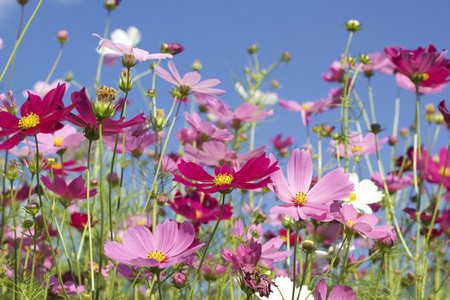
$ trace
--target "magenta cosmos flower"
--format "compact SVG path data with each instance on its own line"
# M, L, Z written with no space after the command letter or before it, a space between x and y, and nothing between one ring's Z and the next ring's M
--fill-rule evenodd
M268 176L279 169L277 162L271 163L270 159L265 157L265 153L260 156L252 158L238 171L236 171L227 164L225 163L220 167L215 168L215 176L212 176L205 171L204 171L202 167L195 163L182 160L180 164L178 164L178 171L188 179L199 182L200 183L193 183L177 175L175 175L173 180L181 183L187 186L194 186L204 193L213 193L217 192L228 193L234 188L251 189L255 189L267 186L272 181ZM254 181L261 180L258 182Z
M85 181L80 174L80 176L73 180L69 183L68 185L64 179L57 176L55 177L53 183L48 176L41 176L41 180L45 187L57 195L61 197L61 202L67 207L73 204L73 200L85 200L87 197L87 189L85 186ZM97 194L96 188L89 191L90 198L91 197Z
M0 126L3 130L0 133L0 138L14 134L8 139L0 145L0 150L8 150L14 147L28 136L33 136L39 133L51 133L63 127L61 123L78 102L76 101L68 107L64 107L62 99L65 91L65 83L57 87L46 94L43 101L39 96L29 93L27 101L20 108L21 117L20 119L6 111L0 110Z
M331 212L334 216L336 220L345 225L347 232L355 233L356 232L364 236L377 239L379 238L383 238L391 234L393 226L389 225L385 225L375 226L378 222L378 218L372 214L367 214L359 216L358 212L353 206L349 204L344 204L341 208L338 203L334 203L331 207Z
M91 103L86 94L84 87L80 92L73 92L71 96L73 103L80 103L75 107L79 114L78 115L70 114L67 118L68 121L77 126L84 129L84 133L87 138L93 140L98 139L98 135L99 125L96 118L92 112ZM102 121L102 134L105 136L112 135L123 132L123 128L124 128L143 123L147 120L143 117L144 113L142 113L132 119L124 122L124 117L118 120L114 120L109 118Z
M398 47L389 47L385 48L385 53L395 66L395 70L409 77L411 81L417 85L422 86L434 87L449 81L447 79L450 75L450 61L445 58L447 51L445 50L440 54L433 45L429 45L426 49L420 47L414 50L409 50Z
M315 289L314 296L314 300L357 300L356 296L351 287L343 285L338 285L333 288L330 292L330 293L327 298L327 289L328 289L327 285L324 280L325 279L320 279L320 280Z
M319 220L323 220L328 219L329 207L334 200L339 200L347 197L354 190L354 184L349 181L350 174L345 174L343 168L336 169L328 173L322 178L311 188L313 172L313 166L309 150L303 150L295 149L289 158L287 174L288 180L286 180L281 170L269 175L273 182L268 187L275 192L280 200L286 203L272 208L269 213L287 214L295 220L313 218Z
M117 61L120 56L134 56L135 59L133 61L137 60L140 62L151 59L159 59L172 58L172 54L167 54L159 53L151 54L146 51L129 45L125 45L120 43L115 43L109 40L101 38L100 36L94 33L93 36L96 36L102 40L98 48L99 51L103 47L113 51L115 53L107 53L104 55L103 62L106 65L110 67L114 65Z
M439 103L438 108L441 113L442 114L447 125L450 125L450 114L449 110L448 110L446 105L445 100L444 100Z
M211 79L205 80L200 82L201 77L198 72L188 72L181 78L173 62L174 61L168 61L168 67L172 74L169 73L160 66L155 66L154 71L157 75L166 81L176 86L185 93L195 92L215 96L219 96L223 95L226 91L220 89L216 89L212 88L221 82L217 79Z
M113 242L106 242L104 245L105 255L111 259L127 265L142 267L155 267L162 269L177 264L182 263L204 245L205 243L194 245L195 231L194 227L189 221L179 224L174 221L166 219L162 224L158 224L152 233L146 226L138 225L128 228L128 232L123 235L122 240L123 243Z

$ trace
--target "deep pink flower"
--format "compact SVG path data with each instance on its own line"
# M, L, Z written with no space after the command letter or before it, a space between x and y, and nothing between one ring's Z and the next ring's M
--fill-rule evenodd
M192 224L188 221L181 224L171 220L166 219L162 224L158 224L152 233L146 226L139 225L128 228L128 232L124 234L122 240L123 244L116 242L106 242L104 245L105 255L111 259L127 265L142 267L155 267L162 269L177 264L182 263L191 256L204 245L204 243L193 246L195 235L195 230Z
M407 174L400 177L392 173L389 173L385 178L385 179L388 189L389 192L392 193L405 188L409 186L413 183L413 175ZM378 172L375 172L371 177L371 179L379 189L384 190L384 185L381 176Z
M49 278L49 284L48 289L49 287L49 293L48 297L50 298L53 297L58 298L65 295L64 294L61 285L57 276L56 275L54 276ZM79 294L86 290L85 289L84 285L80 285L76 286L73 281L69 280L65 281L63 279L64 288L69 296L77 296L77 290ZM46 283L47 282L44 282L44 287Z
M416 87L414 83L410 80L410 78L402 73L396 73L395 76L396 81L398 86L406 89L410 91L414 92L416 91ZM445 83L440 83L442 84L436 84L432 86L425 86L419 85L419 94L425 94L438 93L442 92L443 88L445 87Z
M198 164L191 162L187 162L183 160L178 165L178 169L182 175L191 180L200 182L202 183L193 183L177 175L175 175L173 180L181 183L187 186L195 186L201 191L205 193L228 192L232 189L236 188L247 189L255 189L267 186L268 183L272 182L268 176L279 169L276 162L272 164L269 158L265 158L265 153L258 157L251 158L240 170L236 171L227 164L226 163L219 167L215 168L215 176L212 176L205 171ZM259 182L253 182L259 180Z
M441 113L443 116L445 121L448 126L450 125L450 114L449 110L448 110L446 105L445 100L444 100L439 103L438 108Z
M262 247L260 243L251 241L248 247L243 244L236 248L236 253L230 249L224 249L222 253L223 258L232 264L232 270L239 273L241 276L240 282L241 288L247 294L253 294L258 291L261 297L263 296L268 297L272 291L271 289L271 285L276 285L265 275L261 274L261 269L257 266L261 257Z
M165 70L159 66L154 66L154 72L160 77L170 83L178 87L185 92L195 92L210 95L217 96L221 96L226 92L223 90L211 88L217 85L221 82L216 79L210 79L200 82L201 77L198 72L189 72L185 74L183 78L181 78L172 60L167 63L170 71L171 71L172 75Z
M427 165L425 171L427 174L427 179L432 183L440 184L443 177L444 179L443 184L445 188L450 188L450 155L449 151L447 147L442 147L439 151L438 160L433 160L431 156L427 156L429 157ZM447 159L447 164L445 165L446 161ZM448 160L447 156L449 156Z
M279 151L280 155L284 156L288 154L288 147L292 145L294 142L294 141L293 137L289 136L283 141L282 139L282 135L280 134L278 134L274 139L270 138L271 144L272 142L273 147Z
M88 215L85 213L84 213L75 212L71 214L71 218L70 225L80 231L84 231L88 223ZM94 227L97 222L92 220L92 215L91 218L90 223L91 227Z
M420 219L423 225L425 226L429 226L432 220L435 208L435 204L428 209L420 213ZM434 224L438 224L446 219L450 216L450 214L448 210L444 210L442 214L438 211L434 221ZM416 220L416 214L417 210L413 208L405 208L404 211L405 212L414 220Z
M201 224L205 224L211 221L215 221L218 219L221 209L217 200L209 195L196 191L184 195L178 190L173 200L168 202L169 206L173 209L175 213L193 221L194 227L198 228ZM223 212L221 220L227 220L231 218L232 214L232 205L226 203L223 208Z
M137 48L132 45L126 45L119 43L115 43L109 40L101 38L100 36L94 33L93 36L97 36L102 41L97 49L99 50L103 47L111 50L116 53L106 53L103 58L103 63L110 67L114 65L117 61L119 56L133 55L135 59L133 62L137 60L140 62L150 59L159 59L172 58L172 54L167 54L159 53L151 54L144 50Z
M344 204L341 208L339 203L335 203L331 205L331 212L334 216L336 220L345 225L345 229L346 227L349 232L357 232L362 235L367 237L376 239L385 237L391 234L393 226L389 225L385 225L375 226L378 222L378 218L372 214L365 214L359 217L358 212L353 206L349 204Z
M333 288L330 292L330 293L327 298L327 285L324 280L325 279L320 279L315 289L314 296L314 300L357 300L356 296L351 287L342 285L338 285Z
M311 118L311 114L316 114L324 111L327 106L328 102L326 99L320 99L314 102L310 101L300 104L292 99L288 101L280 99L279 104L284 108L290 111L299 112L301 113L302 121L305 126L309 125Z
M330 74L323 73L322 75L322 79L327 82L341 82L343 79L343 72L341 66L341 62L339 61L334 61L330 67L329 70L330 70Z
M84 87L80 92L73 92L71 97L74 104L79 104L75 107L79 114L76 117L73 113L66 117L68 121L77 126L84 129L84 133L87 138L94 140L98 139L98 135L99 125L96 118L92 112L91 103L86 94ZM147 120L143 117L144 113L142 113L130 120L126 121L122 118L118 120L114 120L109 118L102 121L102 134L105 136L112 135L123 132L124 128L143 123Z
M62 100L65 90L65 84L60 85L46 94L43 101L39 96L29 93L28 99L20 108L21 117L20 119L6 111L0 111L0 126L3 130L0 133L0 138L14 134L9 139L0 144L0 150L9 150L23 140L28 136L33 136L39 133L51 133L63 127L61 123L77 103L76 101L68 107L64 107Z
M73 180L69 183L68 185L64 179L59 177L55 175L53 183L48 176L41 176L41 180L45 187L56 194L62 198L61 200L63 204L67 207L73 204L73 200L85 200L87 197L87 189L85 186L85 181L80 174L80 176ZM97 192L96 189L91 189L89 192L90 197L94 196Z
M175 55L181 53L185 48L181 45L177 43L163 43L161 47L161 53L167 53L173 55Z
M274 181L268 187L275 192L278 198L287 204L280 205L271 208L270 213L285 214L291 216L295 220L312 218L320 220L329 219L328 213L330 204L335 200L346 198L353 190L354 184L349 181L350 174L345 174L343 168L336 169L328 173L311 188L313 172L313 166L311 158L310 151L295 149L289 159L287 173L288 180L285 178L281 170L274 173L269 177Z
M231 166L236 170L240 168L240 166L244 165L248 160L254 157L259 156L264 153L267 147L265 145L243 154L238 154L234 151L228 151L226 145L221 142L217 141L210 141L202 144L202 150L199 150L191 145L187 143L184 147L185 152L187 161L194 161L199 164L214 167L218 167L225 163L227 163Z
M225 129L219 129L211 123L206 121L201 120L200 116L195 112L192 113L192 116L186 111L185 116L186 121L201 134L201 140L207 140L212 139L220 141L231 141L234 136Z
M448 52L444 49L442 53L438 53L437 49L432 45L430 45L424 49L420 47L414 50L407 50L400 47L389 47L385 48L385 53L395 66L395 70L409 77L412 82L420 86L431 87L435 87L443 83L448 82L447 78L450 76L450 61L444 58Z
M363 137L360 133L353 131L349 133L348 148L347 146L348 157L360 156L366 154L371 154L376 152L376 146L378 146L378 150L382 149L382 145L388 141L387 137L379 139L377 143L375 143L375 134L370 132ZM338 144L339 150L339 156L344 158L345 154L345 149L344 144L340 143L339 144L333 139L330 143L334 146Z

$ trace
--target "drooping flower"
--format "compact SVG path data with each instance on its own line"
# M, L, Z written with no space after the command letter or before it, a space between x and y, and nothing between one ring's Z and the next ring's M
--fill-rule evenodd
M378 218L372 214L364 214L361 217L353 206L349 204L344 204L341 208L338 203L331 204L331 212L334 216L336 220L345 225L346 231L348 234L357 232L362 235L367 237L376 239L386 237L392 232L393 226L389 225L383 225L375 226L378 222Z
M409 50L398 47L389 47L385 48L385 53L395 66L395 70L409 77L412 82L418 86L435 87L449 81L447 79L450 75L450 61L445 58L447 51L445 50L440 54L433 45L429 45L426 49L420 47L414 50Z
M219 216L221 208L217 200L209 195L196 191L184 195L178 190L173 200L168 202L169 206L173 209L176 214L183 216L188 219L191 220L196 228L202 224L217 220ZM223 208L223 212L221 220L227 220L231 218L232 214L232 205L226 203Z
M93 36L96 36L102 40L98 48L99 49L103 48L103 47L113 51L112 53L107 53L104 55L103 62L106 65L110 67L114 65L117 61L120 56L124 56L124 61L128 62L131 65L135 64L136 59L140 62L145 61L151 59L159 59L172 58L172 54L167 54L159 53L151 54L143 49L136 48L132 45L127 45L120 43L115 43L109 40L101 38L100 36L94 33Z
M62 100L65 90L65 85L61 84L46 94L43 100L38 96L30 93L28 99L20 108L21 117L20 119L8 112L4 111L0 111L0 126L3 130L0 133L0 138L12 135L9 139L0 144L0 150L9 150L23 140L28 136L33 136L39 133L51 133L63 127L61 123L78 102L76 101L68 107L64 107Z
M181 78L173 62L174 61L169 61L168 66L172 74L169 73L160 66L155 66L154 71L157 75L166 81L178 87L181 93L184 98L188 93L195 92L215 96L221 96L226 92L223 90L211 88L217 85L221 82L216 79L208 79L200 82L201 77L198 72L188 72Z
M278 198L286 204L273 207L270 211L270 213L286 214L295 220L313 218L320 220L328 219L329 206L333 201L347 197L353 191L354 185L349 179L350 174L345 174L343 168L336 169L328 173L322 178L311 188L313 172L313 167L310 152L306 150L295 149L289 158L287 174L288 179L285 178L281 170L269 175L273 182L268 187L275 192Z
M122 240L123 244L116 242L106 242L104 245L105 255L111 259L127 265L142 267L146 267L163 269L176 264L182 263L191 256L205 244L195 244L195 230L192 224L188 221L181 224L171 220L166 219L162 224L158 224L152 233L146 226L139 225L128 228L128 232L124 234Z
M388 138L387 137L380 139L379 138L376 144L375 134L370 132L363 137L360 133L356 132L350 132L349 134L348 145L347 149L348 157L360 156L366 154L371 154L376 152L376 148L381 149L383 144L387 142ZM333 139L330 143L334 146L338 145L339 149L339 156L344 158L345 154L345 148L344 144L340 143L339 144Z
M78 111L79 115L70 114L67 118L68 121L77 126L84 129L84 133L87 138L94 140L98 139L99 133L99 125L96 118L93 113L91 107L91 103L86 94L84 87L80 92L76 92L72 93L72 102L78 104L75 108ZM142 113L130 120L126 121L122 118L118 120L114 120L109 118L102 121L102 134L105 136L112 135L123 132L124 128L143 123L147 120L143 117L144 113Z
M53 183L48 176L41 176L41 180L45 187L57 195L61 197L61 201L64 206L67 207L73 204L73 200L85 200L87 197L87 189L85 186L85 181L80 174L80 176L73 180L69 183L68 185L64 179L55 175ZM96 189L91 189L89 192L89 196L92 197L97 193Z
M210 141L202 144L202 150L199 150L191 145L187 143L184 147L184 151L186 155L186 161L194 161L199 164L214 167L218 167L225 163L227 163L235 169L239 169L243 165L250 159L254 157L262 155L265 151L267 147L265 146L261 146L253 150L243 154L238 154L234 151L229 151L224 143L217 141Z
M367 179L360 181L358 176L356 173L352 173L349 179L354 185L354 189L345 200L342 201L352 205L356 208L362 210L366 213L372 214L372 210L368 204L376 203L382 200L383 196L382 192L378 191L377 187L371 180Z
M351 287L342 285L338 285L333 288L330 292L330 293L327 298L327 285L324 280L325 279L320 279L320 280L316 287L314 294L314 300L357 300L356 296Z
M185 117L186 121L195 129L200 133L200 138L204 141L212 139L219 141L229 141L233 139L233 135L225 129L220 129L215 126L211 123L206 121L201 120L200 116L194 111L191 116L187 111Z
M314 102L310 101L300 104L292 99L288 101L280 99L279 104L284 108L290 111L300 112L302 119L303 125L308 126L311 120L311 114L316 114L324 111L328 104L328 100L324 99L320 99Z
M197 164L192 162L187 162L183 160L178 165L178 169L182 175L191 180L197 181L202 183L193 183L177 175L174 176L174 180L188 186L196 186L201 191L205 193L214 193L219 191L225 193L226 193L235 188L250 189L257 189L265 186L272 181L268 176L279 169L276 162L272 164L269 158L265 158L265 153L258 157L251 158L240 170L236 171L227 164L226 163L219 167L215 168L215 176L211 176ZM261 180L258 182L254 181Z
M232 270L240 274L240 284L241 288L248 296L258 292L260 296L268 297L272 291L270 286L276 284L271 281L267 275L261 274L261 268L257 266L261 256L262 248L261 244L253 241L247 246L241 244L237 247L235 252L230 249L224 249L221 256L232 264Z

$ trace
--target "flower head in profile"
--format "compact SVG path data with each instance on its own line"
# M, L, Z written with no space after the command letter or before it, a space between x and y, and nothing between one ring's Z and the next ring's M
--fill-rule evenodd
M213 106L208 110L216 116L227 120L231 128L237 130L241 127L244 122L248 122L263 119L269 116L273 116L273 110L268 111L260 110L258 106L250 103L244 103L236 108L234 112L226 105L222 102L218 102L218 106Z
M9 100L7 98L3 93L1 94L0 95L0 111L5 111L10 113L14 116L17 112L17 103L13 94L12 91L8 91L7 93Z
M188 186L194 186L204 193L213 193L217 192L226 193L231 192L231 190L235 188L248 189L255 189L267 186L272 181L268 176L279 169L276 162L272 164L269 158L265 158L265 153L260 156L252 158L240 169L236 171L227 164L225 163L220 167L215 168L215 176L208 174L202 167L195 163L182 160L178 165L178 169L185 178L175 175L173 180ZM198 184L187 180L184 178L199 182ZM258 182L254 181L261 180Z
M375 134L369 133L363 137L360 133L356 132L350 132L349 135L348 148L347 146L348 157L360 156L366 154L370 154L375 153L377 148L381 150L382 145L388 141L388 137L380 139L376 143ZM339 156L344 158L345 154L345 148L344 144L340 143L338 144L336 140L331 140L331 145L339 147Z
M262 248L261 244L257 242L251 241L249 245L241 244L237 247L235 252L230 249L224 249L222 253L223 258L231 263L233 271L240 274L240 284L241 288L248 296L258 292L260 296L268 297L272 291L271 289L271 285L275 285L268 276L261 273L262 269L257 266L260 259L261 258Z
M340 82L343 80L343 76L344 74L341 66L341 62L339 61L333 61L329 69L330 71L331 72L327 74L325 73L322 74L322 79L327 82Z
M354 206L356 208L362 210L366 213L372 214L372 210L368 204L376 203L382 200L383 196L383 193L379 191L376 185L371 180L367 179L360 181L358 176L356 173L352 173L349 180L354 184L354 190L349 194L347 198L343 199L343 201Z
M413 184L414 176L411 174L404 174L404 175L400 177L397 175L393 173L388 173L386 177L385 178L386 184L390 193L393 193L399 190L404 189ZM381 174L377 172L375 172L371 177L371 179L375 184L378 188L384 190L384 183L382 179Z
M106 53L103 58L103 63L110 67L114 65L117 61L120 56L124 56L123 62L125 66L126 62L130 66L136 65L135 64L136 59L140 62L145 61L151 59L161 59L170 58L173 56L170 54L165 54L161 53L151 54L143 49L136 48L131 45L127 45L120 43L115 43L109 40L101 38L100 36L94 33L93 36L96 36L101 39L101 43L97 49L106 48L112 51L112 53Z
M220 129L218 128L210 122L205 121L201 120L200 116L194 111L191 116L187 111L185 114L185 118L188 123L200 133L200 137L203 141L213 139L219 141L231 141L234 136L225 129Z
M313 172L313 166L310 151L295 149L289 158L287 174L288 179L285 178L281 170L269 175L273 182L268 187L275 192L278 198L286 204L273 207L269 213L285 214L293 218L297 221L301 219L304 220L312 217L318 220L323 220L328 219L329 206L335 200L342 199L346 197L353 191L354 185L349 179L349 174L345 174L343 168L339 168L331 171L323 177L311 188Z
M128 232L123 235L122 240L123 243L113 242L106 242L104 245L105 255L111 259L127 265L133 266L155 268L163 269L185 261L205 244L195 244L195 230L192 224L188 221L181 224L171 220L166 219L162 224L158 224L152 233L146 226L138 225L128 228Z
M303 125L308 126L311 120L311 114L316 114L324 111L327 106L329 101L325 99L320 99L314 102L312 101L305 102L301 104L293 100L286 101L281 99L279 102L280 106L290 111L300 112L302 119Z
M68 185L64 179L55 175L53 183L48 176L42 176L41 178L42 182L46 188L52 191L57 195L61 197L61 203L66 207L70 206L73 202L73 200L85 200L87 197L87 189L85 186L85 181L80 174L80 176L73 180L69 183ZM94 196L97 192L96 189L91 189L89 192L90 197Z
M19 118L6 111L0 111L0 126L3 130L0 133L0 138L12 135L9 139L0 144L0 150L9 150L23 140L28 136L33 136L39 133L52 133L64 126L60 122L64 120L69 113L78 102L75 101L71 106L64 107L62 100L65 90L65 84L59 86L47 93L43 99L36 95L30 93L26 102L21 106L20 110L21 118Z
M168 67L172 74L171 74L159 66L154 66L154 72L160 77L166 81L176 86L182 97L182 98L186 97L189 93L194 92L215 96L222 96L225 92L224 90L212 88L220 83L220 81L216 79L208 79L200 82L201 77L198 72L189 72L185 74L182 79L181 77L173 62L174 61L168 61Z

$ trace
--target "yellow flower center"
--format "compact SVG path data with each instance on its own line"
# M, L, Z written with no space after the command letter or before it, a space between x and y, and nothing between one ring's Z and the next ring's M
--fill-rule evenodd
M233 181L233 177L232 175L224 174L220 174L216 176L215 177L213 181L216 186L228 185L229 184Z
M349 202L354 201L358 200L357 199L356 195L355 195L352 191L348 197L349 198Z
M295 196L294 201L295 205L298 206L302 205L306 203L306 194L302 192L298 192Z
M138 225L145 225L144 221L140 220L142 221L138 222Z
M164 260L165 260L166 256L164 255L162 251L156 251L152 250L147 256L147 258L150 258L155 259L161 262Z
M283 240L284 243L287 243L287 236L283 236L281 235L278 237L282 240Z
M59 146L60 146L63 141L64 138L62 137L55 137L54 140L54 146L58 147Z
M423 74L422 75L422 79L423 81L428 80L430 76L428 75L430 74L425 73Z
M446 168L442 167L439 169L439 173L442 177L442 175L446 177L450 176L450 168L448 167Z
M357 152L362 150L362 147L360 146L354 146L352 149L353 152Z
M200 211L196 211L196 218L198 219L202 216L202 212Z
M311 108L311 106L307 104L303 104L302 107L303 109L307 110Z
M347 219L346 221L349 226L352 227L355 225L355 224L352 219Z
M52 165L52 168L55 169L62 169L62 164L60 163L56 163Z
M40 123L39 118L39 116L33 113L30 113L25 117L20 120L19 121L19 128L22 130L24 130L35 127L36 126Z

